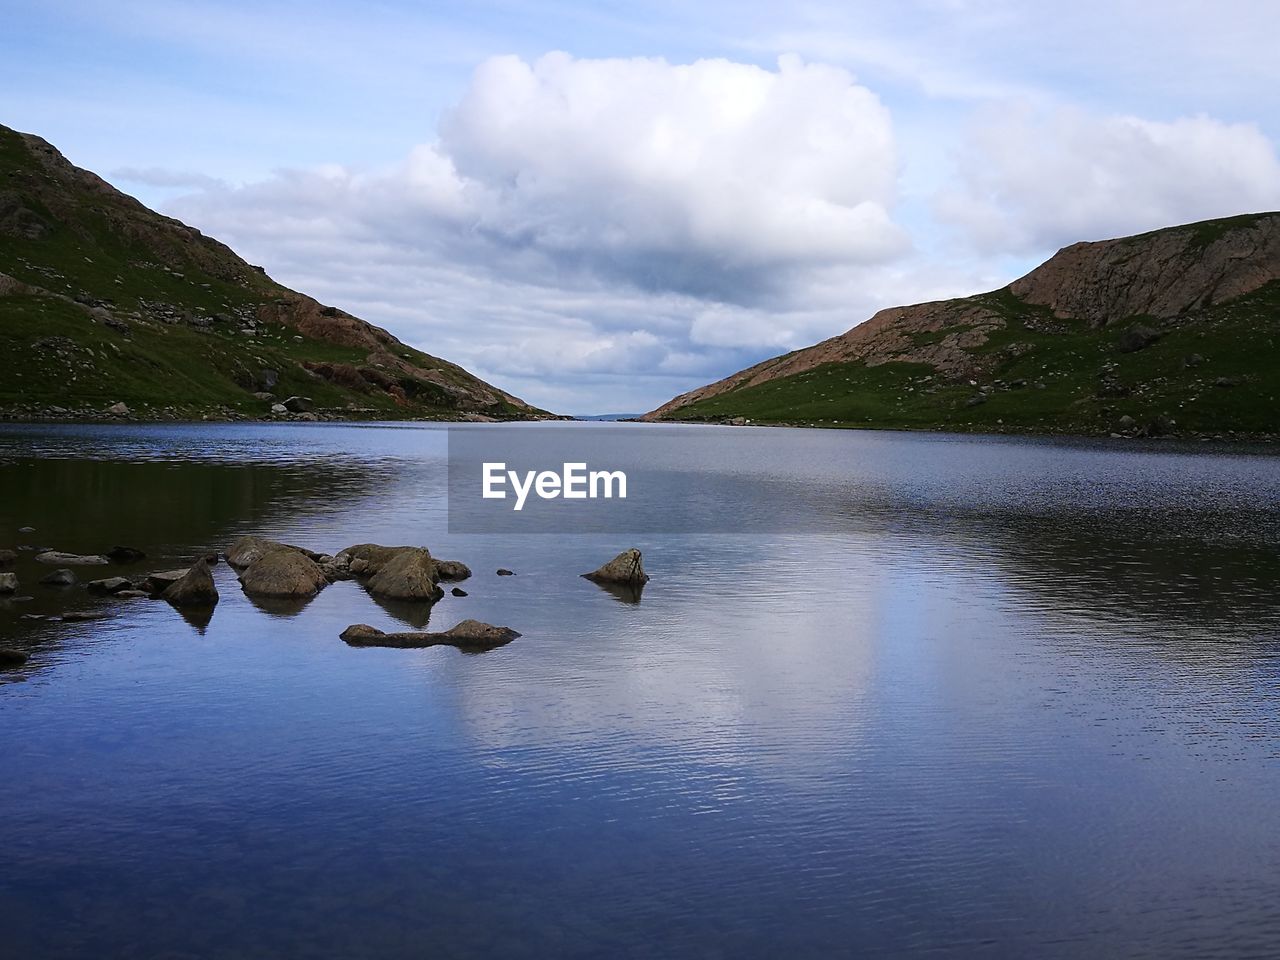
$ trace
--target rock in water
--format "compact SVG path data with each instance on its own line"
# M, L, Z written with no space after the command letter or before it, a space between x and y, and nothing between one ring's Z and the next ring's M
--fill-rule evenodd
M635 548L629 548L593 572L581 575L585 578L600 583L643 585L650 579L643 569L641 552Z
M496 576L516 576L515 572L509 569L505 568L498 568L496 572Z
M161 596L172 605L182 607L211 606L217 603L219 596L208 563L201 557L182 578L170 584L163 592Z
M436 601L444 594L437 584L435 563L425 548L402 548L395 555L383 562L365 584L371 594L388 599Z
M286 544L255 536L244 536L235 541L226 551L227 563L238 568L246 568L270 551L281 549L295 551L315 561L322 555L295 545Z
M145 559L146 555L143 551L132 547L116 545L111 548L106 554L109 559L117 563L132 563Z
M9 572L5 573L0 573L0 594L8 595L16 592L19 585L18 579L15 573Z
M75 585L78 581L74 572L69 569L59 569L47 575L39 581L42 585L57 586L70 586Z
M284 547L268 551L252 562L241 575L241 583L246 595L262 597L310 597L319 592L328 582L321 568L306 555L293 548Z
M7 565L14 562L17 558L18 555L16 551L9 549L0 549L0 566Z
M87 585L89 592L100 594L117 594L125 590L131 589L133 585L130 580L120 577L108 578L90 581Z
M471 577L472 572L467 565L458 561L436 560L435 562L438 579L451 582L464 580Z
M29 658L27 653L13 648L0 647L0 669L16 667L25 664Z
M489 649L503 645L521 636L517 631L505 626L496 626L469 619L444 632L405 632L388 634L366 624L356 624L348 627L340 636L350 646L374 646L400 648L418 648L439 645L450 645L463 649Z
M140 588L154 594L160 593L173 583L183 578L190 571L184 568L154 573L150 574L139 583Z
M458 587L453 587L450 593L455 597L464 597L468 596L468 592Z
M51 550L47 550L38 554L35 559L39 562L51 565L105 565L109 562L106 557L99 555L78 555Z

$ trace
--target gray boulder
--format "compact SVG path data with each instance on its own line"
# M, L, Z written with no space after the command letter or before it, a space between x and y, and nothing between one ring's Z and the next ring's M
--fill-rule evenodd
M288 412L297 413L306 413L312 411L313 402L310 398L297 396L291 396L282 403Z
M115 545L105 554L109 559L117 563L132 563L145 559L146 554L139 549L127 546Z
M389 634L365 624L356 624L348 627L339 637L350 645L364 647L420 648L438 645L450 645L463 649L489 649L504 645L522 635L516 631L506 626L496 626L469 619L444 632L402 632Z
M1117 340L1117 348L1120 352L1127 353L1136 352L1146 348L1161 338L1161 332L1142 324L1136 324L1121 334Z
M641 552L635 548L629 548L593 572L581 575L585 578L600 583L608 583L633 585L642 585L650 579L643 569Z
M219 596L208 563L202 557L193 565L183 577L169 585L160 596L175 607L211 606L217 603Z
M113 577L90 581L86 586L90 593L115 595L125 590L132 589L133 585L130 580L120 577Z
M294 598L311 597L318 593L328 582L320 566L300 551L290 548L279 548L264 553L245 568L240 578L242 587L248 596Z
M160 593L174 583L181 579L189 572L189 568L183 568L153 573L144 578L139 584L140 588L154 594Z
M11 564L16 560L18 555L16 551L7 548L5 549L0 549L0 566Z
M15 593L20 585L16 574L11 572L5 573L0 573L0 594L7 595Z
M97 555L79 555L50 550L39 552L35 558L38 562L50 565L105 565L109 562L105 556Z
M39 582L44 585L53 586L71 586L76 584L79 580L71 569L59 569L42 578Z

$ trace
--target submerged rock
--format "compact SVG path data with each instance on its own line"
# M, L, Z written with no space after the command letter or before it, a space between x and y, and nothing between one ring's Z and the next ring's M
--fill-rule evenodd
M6 647L0 647L0 669L16 667L24 665L28 661L29 656L26 652L12 648Z
M443 632L402 632L389 634L365 624L351 625L339 636L351 646L373 646L399 648L419 648L437 645L450 645L465 649L489 649L504 645L521 636L517 631L505 626L496 626L468 619Z
M37 562L52 565L105 565L109 562L105 556L97 555L79 555L52 550L48 550L37 554L35 558Z
M42 585L53 586L71 586L76 584L79 580L71 569L59 569L45 576L39 581Z
M436 581L436 566L428 551L423 548L402 548L378 567L377 571L367 580L366 587L370 593L380 597L402 600L438 600L443 594Z
M169 585L162 593L162 598L174 606L211 606L217 603L219 596L207 562L202 557L193 565L183 577Z
M127 546L115 545L105 555L111 560L118 563L132 563L145 559L146 554L139 549Z
M108 619L113 615L107 610L83 610L63 613L60 618L64 622L82 622Z
M584 578L600 583L624 584L635 586L644 584L650 579L643 569L641 552L635 548L629 548L593 572L582 574Z
M268 551L250 563L241 575L241 585L247 595L262 597L311 597L329 583L319 565L295 548L285 547Z
M0 566L7 565L14 562L17 558L18 555L16 551L9 549L0 549Z
M16 574L11 572L0 573L0 594L8 595L16 592L19 586L19 582Z

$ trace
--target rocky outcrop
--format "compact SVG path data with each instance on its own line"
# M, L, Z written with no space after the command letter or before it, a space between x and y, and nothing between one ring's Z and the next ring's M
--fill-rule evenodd
M341 639L352 646L368 647L419 648L437 645L450 645L464 649L480 650L493 648L504 645L521 636L517 631L505 626L496 626L469 619L444 632L413 632L387 633L365 624L354 624L342 632Z
M1026 303L1048 306L1056 316L1082 319L1098 327L1132 316L1168 318L1227 301L1252 292L1280 277L1280 214L1259 214L1169 228L1127 238L1073 244L1009 286L1010 291Z
M648 582L649 578L643 569L641 552L635 548L629 548L596 570L580 576L598 583L606 583L639 586Z
M278 598L302 598L315 596L328 582L320 566L299 550L283 547L265 552L259 556L243 570L240 578L243 591L251 597Z
M184 576L169 585L160 596L175 607L189 607L212 606L218 602L219 595L208 564L202 557L190 568Z

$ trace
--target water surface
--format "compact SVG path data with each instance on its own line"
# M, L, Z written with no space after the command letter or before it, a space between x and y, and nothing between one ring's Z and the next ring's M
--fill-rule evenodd
M660 463L714 491L731 475L733 497L708 496L701 510L795 517L796 527L748 534L453 536L447 534L443 427L312 425L3 427L0 439L0 547L25 543L93 553L120 542L149 552L135 572L171 567L250 531L329 551L361 541L422 544L473 567L467 598L446 597L433 610L375 603L356 583L336 583L302 608L250 603L224 564L215 568L222 599L208 623L150 601L112 602L35 585L38 567L24 551L16 568L32 601L0 603L0 642L33 650L27 667L0 675L0 955L19 957L743 957L806 956L1271 957L1280 945L1280 607L1280 462L1251 450L897 434L703 427L667 429ZM337 636L348 623L445 628L466 616L515 627L525 636L496 651L350 649ZM641 548L653 580L633 604L577 577L630 544ZM103 604L118 612L111 620L73 624L21 619Z

